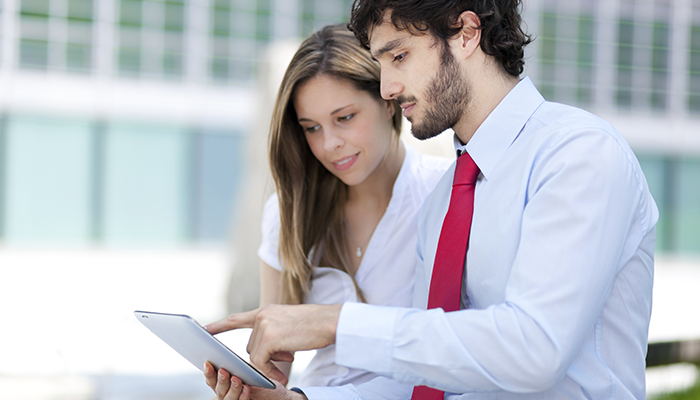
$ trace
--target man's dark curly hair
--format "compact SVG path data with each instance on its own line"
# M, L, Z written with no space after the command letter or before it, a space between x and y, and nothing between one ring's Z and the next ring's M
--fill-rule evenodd
M521 0L355 0L352 7L351 20L349 26L364 47L369 48L368 30L381 24L387 11L391 11L391 21L395 28L401 30L408 30L413 33L429 33L446 43L460 31L461 27L456 25L459 15L465 11L473 11L480 20L482 33L480 45L485 54L492 56L501 64L505 72L517 78L523 71L524 63L524 47L532 41L531 36L525 33L521 28L522 19L520 14Z

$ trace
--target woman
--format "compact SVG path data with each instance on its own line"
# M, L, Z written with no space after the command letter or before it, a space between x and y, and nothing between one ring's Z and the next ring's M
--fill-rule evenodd
M269 141L269 160L277 191L266 203L263 218L263 241L258 252L261 259L261 306L275 303L294 304L306 303L337 304L349 301L359 301L388 306L411 306L415 263L416 225L420 205L452 161L446 159L421 155L400 140L401 112L397 102L382 100L380 93L380 67L344 25L326 26L303 43L293 58L282 81L273 113ZM300 379L301 386L319 386L358 385L375 378L376 374L335 365L335 346L319 349ZM216 375L210 369L207 381L212 388L216 387Z

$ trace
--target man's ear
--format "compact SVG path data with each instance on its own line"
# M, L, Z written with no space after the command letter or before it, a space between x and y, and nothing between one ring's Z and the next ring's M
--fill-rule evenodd
M453 39L453 49L460 52L464 58L471 56L474 52L479 47L481 38L481 25L479 17L472 11L464 11L458 18L456 22L456 27L461 27L459 32Z

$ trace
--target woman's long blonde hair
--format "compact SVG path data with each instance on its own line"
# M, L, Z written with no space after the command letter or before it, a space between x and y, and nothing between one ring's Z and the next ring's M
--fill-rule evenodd
M360 44L346 25L327 25L304 41L289 64L279 90L272 117L269 140L269 161L279 200L281 224L279 246L279 257L284 269L282 284L281 302L285 304L302 304L309 291L313 264L333 267L347 272L354 280L345 235L344 208L347 198L348 187L321 164L311 152L293 106L293 96L296 89L305 82L322 74L346 80L380 100L380 66ZM393 128L397 136L401 129L401 114L398 104L394 102ZM360 299L364 300L361 292L355 283Z

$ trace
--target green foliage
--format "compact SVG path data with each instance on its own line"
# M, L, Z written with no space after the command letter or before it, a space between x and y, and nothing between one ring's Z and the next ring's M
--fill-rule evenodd
M668 393L653 397L653 400L700 400L700 379L698 379L694 385L684 390Z

